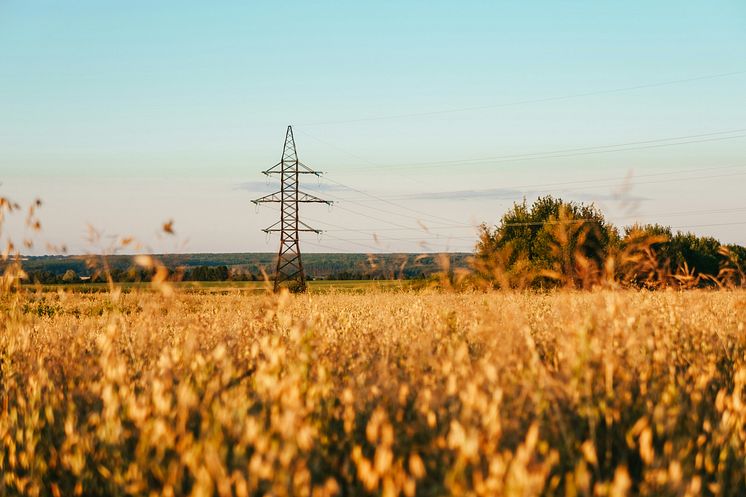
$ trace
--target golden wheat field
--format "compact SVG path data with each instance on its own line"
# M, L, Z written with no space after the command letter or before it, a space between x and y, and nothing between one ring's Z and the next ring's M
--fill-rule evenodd
M0 320L0 462L2 495L388 496L677 495L743 495L746 490L746 291L617 291L563 292L459 292L421 291L281 295L125 293L121 294L23 293L5 295Z

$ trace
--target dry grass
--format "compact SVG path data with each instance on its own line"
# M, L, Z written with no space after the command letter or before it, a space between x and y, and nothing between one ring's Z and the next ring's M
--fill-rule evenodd
M556 495L742 495L746 490L746 407L743 390L746 379L746 291L635 292L621 291L530 293L427 292L261 296L140 293L95 295L6 293L0 318L0 494L5 495Z

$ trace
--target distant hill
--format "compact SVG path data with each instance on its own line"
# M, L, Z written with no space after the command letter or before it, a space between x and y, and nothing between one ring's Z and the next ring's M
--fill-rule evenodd
M394 253L369 255L358 253L309 253L302 256L305 270L309 277L315 279L363 279L422 278L442 270L442 257L447 257L450 268L467 267L470 253L450 253L443 256L432 254L423 255L402 253ZM197 254L154 254L165 266L174 270L180 269L186 273L195 275L194 279L202 279L198 276L204 273L203 268L227 268L231 274L241 274L261 278L262 271L272 274L276 253L199 253ZM52 255L48 256L23 256L23 267L30 274L62 277L67 271L72 271L79 277L87 277L96 272L89 266L89 261L94 260L100 266L100 258L77 255L67 256ZM107 264L112 272L126 272L136 266L133 255L113 255L106 258Z

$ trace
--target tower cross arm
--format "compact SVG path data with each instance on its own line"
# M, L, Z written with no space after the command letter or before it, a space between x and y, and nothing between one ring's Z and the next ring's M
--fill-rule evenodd
M300 162L297 162L297 173L300 174L311 174L319 177L325 173L323 172L314 170L304 164ZM266 170L262 171L262 173L268 176L274 174L282 174L283 170L283 162L281 161L270 168ZM294 170L291 172L295 173L296 171ZM292 166L296 166L293 163Z
M302 232L311 232L319 234L323 233L323 230L318 229L314 228L299 220L298 221L298 225L299 227L297 231ZM282 230L282 223L283 222L279 221L266 228L261 230L266 233L281 232Z
M276 202L278 203L282 202L281 192L274 192L274 193L267 195L261 197L250 201L253 203L256 204L272 202Z
M328 205L332 205L334 203L331 201L322 199L310 194L298 190L297 197L297 201L304 203L323 203Z

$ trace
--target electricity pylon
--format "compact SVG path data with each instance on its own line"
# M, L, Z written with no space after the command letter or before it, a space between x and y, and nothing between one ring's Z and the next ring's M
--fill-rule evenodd
M280 203L280 221L262 230L266 233L280 232L280 244L274 277L274 291L278 291L283 286L287 286L293 291L302 292L306 291L306 280L302 262L299 241L299 232L306 232L321 233L321 231L313 228L299 220L299 203L323 203L328 205L332 203L299 190L299 174L321 175L300 162L297 155L292 126L288 126L281 161L263 172L267 176L274 174L280 174L281 186L280 191L251 201L256 204L271 202Z

